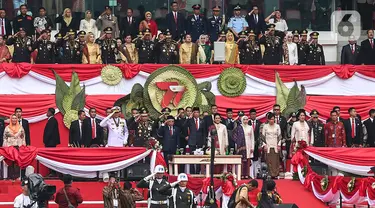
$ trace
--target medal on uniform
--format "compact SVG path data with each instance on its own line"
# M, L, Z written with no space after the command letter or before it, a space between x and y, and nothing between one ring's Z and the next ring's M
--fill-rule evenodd
M118 129L120 122L120 118L116 123L116 119L114 117L113 120L116 126L116 129Z

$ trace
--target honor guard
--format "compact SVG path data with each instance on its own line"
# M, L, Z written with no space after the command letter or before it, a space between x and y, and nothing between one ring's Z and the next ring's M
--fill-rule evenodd
M172 208L195 208L196 206L196 200L194 196L194 194L191 190L187 188L188 178L186 174L184 173L180 173L177 178L177 181L170 184L165 185L159 189L159 192L168 196L170 196L169 207Z
M201 4L196 4L192 6L194 14L187 17L187 30L186 32L192 36L192 42L196 42L199 38L200 35L205 34L206 34L207 30L207 21L205 17L201 14L200 13Z
M277 65L281 64L282 57L283 53L282 46L282 42L278 36L275 36L275 25L273 24L269 24L268 27L268 32L266 35L262 36L259 43L264 45L264 49L263 62L266 65Z
M241 32L246 30L248 26L248 24L245 18L241 16L241 8L238 4L234 9L234 13L235 15L229 19L228 25L227 25L230 30L232 31L236 38L236 39L239 38L239 35Z
M308 31L306 30L302 30L300 33L300 41L297 45L298 49L298 64L306 64L306 53L307 49L309 46L307 40Z
M247 64L252 65L261 64L261 53L260 48L258 43L255 39L255 34L253 30L250 30L248 36L245 31L241 32L239 41L238 41L240 64Z
M103 64L115 64L116 62L116 56L118 53L118 51L116 45L116 40L112 38L112 31L113 31L112 27L108 27L104 29L104 34L95 42L100 45L101 51L101 55Z
M208 19L208 35L209 33L211 43L212 43L218 40L220 31L224 28L225 24L225 18L224 14L221 18L220 15L219 17L221 8L220 6L216 6L212 8L213 14L213 16Z
M150 63L155 63L156 60L155 59L154 55L155 45L154 41L151 40L151 31L148 29L147 29L142 33L141 31L140 34L139 34L135 44L138 51L139 60L139 64Z
M62 48L63 42L63 37L61 33L58 33L54 36L55 40L55 63L61 63L63 55L63 46Z
M312 132L311 133L313 140L313 145L316 147L325 147L325 140L324 129L324 125L319 119L319 113L316 109L312 110L310 114L311 118L308 122L310 128Z
M148 141L150 137L155 137L156 135L156 127L155 122L150 119L149 116L148 112L146 108L141 108L140 111L140 115L137 119L130 123L129 129L134 129L135 133L133 143L128 146L141 147L147 147L148 145Z
M126 121L126 120L120 117L121 108L118 106L116 106L111 109L112 113L110 114L100 122L100 126L104 128L108 128L108 142L107 146L112 147L122 147L126 145L127 145L128 139L128 135L129 135L127 126Z
M137 184L137 188L147 188L149 189L148 196L148 207L153 208L168 208L169 200L168 201L168 196L164 195L159 192L160 188L169 184L164 178L164 175L165 171L163 166L159 165L158 164L155 168L154 173L146 177Z
M32 47L32 41L31 37L26 36L26 32L25 32L24 28L21 27L17 33L13 36L9 36L7 41L6 44L9 45L13 45L14 47L12 62L16 63L25 62L30 63L31 61L31 54L33 50Z
M161 64L177 64L179 63L179 59L178 55L179 53L178 48L178 44L172 38L170 31L167 29L165 32L165 39L161 41L157 48L156 47L156 52L158 55L158 63Z
M62 46L63 56L61 61L65 64L77 64L82 62L79 59L81 53L79 49L79 45L78 41L75 40L75 31L71 29L66 33Z
M325 65L325 60L324 53L322 45L318 44L318 39L319 33L317 32L312 32L310 35L311 40L310 41L309 45L306 50L306 64L309 65Z
M40 35L38 39L34 44L33 49L36 50L37 50L37 55L35 63L38 64L51 64L55 63L55 54L56 56L55 44L49 40L50 32L49 30L43 30Z

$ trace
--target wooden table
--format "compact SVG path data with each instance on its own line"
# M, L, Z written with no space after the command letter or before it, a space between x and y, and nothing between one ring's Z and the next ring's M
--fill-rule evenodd
M172 159L173 160L169 162L169 173L172 175L177 175L179 174L178 170L178 166L184 164L190 164L205 165L206 167L206 177L210 177L210 155L173 155ZM237 180L241 180L242 163L242 156L240 155L215 155L214 165L224 165L224 172L227 172L227 166L229 165L233 165L237 167L233 169L233 173L234 171L237 176Z

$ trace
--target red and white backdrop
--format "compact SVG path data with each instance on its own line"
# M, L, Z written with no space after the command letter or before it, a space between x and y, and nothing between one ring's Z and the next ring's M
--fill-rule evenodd
M374 97L375 93L375 66L356 66L344 65L322 66L260 66L235 65L245 73L247 86L243 94L239 97L231 98L221 95L217 87L218 78L221 71L232 66L226 65L180 65L191 72L198 82L210 81L212 85L212 91L216 96L216 103L221 114L225 115L226 108L233 108L236 112L243 109L247 114L251 107L257 110L259 118L263 118L267 112L271 111L276 99L275 72L278 72L282 80L288 87L292 87L294 80L306 87L307 101L305 108L308 112L315 108L319 111L323 119L328 118L330 110L336 105L341 106L343 117L347 117L347 109L353 106L357 108L357 112L364 118L368 118L368 110L375 107ZM106 108L112 106L115 101L131 92L132 86L136 83L144 84L150 73L166 65L149 64L137 65L127 64L117 65L123 73L123 77L120 83L115 86L106 85L100 77L103 65L63 65L59 64L49 65L11 64L0 64L0 115L9 116L16 106L23 108L24 117L30 121L31 145L38 147L43 147L42 136L46 120L46 112L49 107L55 108L58 112L55 102L55 79L52 69L61 76L64 81L69 82L73 71L77 73L82 85L86 85L86 109L93 107L97 109L99 117L103 117ZM68 130L63 126L62 116L59 112L56 116L59 122L62 144L59 146L66 147L68 142Z

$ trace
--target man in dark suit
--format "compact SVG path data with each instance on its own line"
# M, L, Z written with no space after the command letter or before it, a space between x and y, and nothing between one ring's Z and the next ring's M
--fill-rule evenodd
M254 5L252 8L252 11L251 11L247 14L245 18L248 23L250 29L254 30L257 38L260 33L264 33L266 27L266 23L265 23L263 14L260 13L259 10L258 6Z
M187 131L187 128L185 126L187 119L185 115L185 111L184 108L179 108L178 111L178 113L175 120L175 126L179 128L180 130L180 143L179 148L185 148L187 144L187 142L184 137L183 135L186 134L183 132Z
M175 154L178 146L179 149L180 147L180 128L176 126L175 125L175 119L174 117L169 115L163 126L160 126L157 133L158 137L162 139L162 149L167 166L168 166L168 162L171 156Z
M103 136L104 138L103 128L99 125L101 121L101 120L96 118L96 110L95 108L91 108L90 107L89 112L90 117L88 117L84 120L83 125L83 132L85 132L84 136L84 145L87 147L94 145L104 146Z
M85 139L84 125L83 123L86 117L85 113L83 110L79 110L78 113L78 120L73 121L71 124L69 132L69 146L74 147L84 147L84 137Z
M282 138L285 139L287 138L287 119L283 116L281 115L280 106L279 104L275 104L273 107L273 112L275 115L275 121L278 125L279 124L281 130Z
M53 108L49 108L47 112L48 121L44 129L43 140L45 147L56 147L59 143L60 145L60 137L59 132L58 123L55 117L54 118L55 113L55 109Z
M341 64L353 64L351 65L357 64L357 58L360 50L360 46L358 46L356 41L354 38L354 36L350 36L349 39L349 44L343 46L341 53Z
M170 4L171 6L172 11L166 15L167 27L171 33L172 37L173 40L178 41L184 33L185 29L185 18L183 14L179 12L178 11L178 3L175 1L174 1Z
M192 40L192 42L196 42L199 38L200 35L208 33L207 32L207 20L205 16L200 13L201 4L196 4L192 6L194 14L189 16L188 17L186 23L186 32L189 34L191 34Z
M227 118L222 120L224 125L227 127L228 136L228 140L229 148L235 148L235 143L232 138L233 132L233 130L235 126L235 122L233 118L233 110L232 108L228 108L227 110L226 108L226 116Z
M21 30L20 29L20 28L24 28L25 31L27 36L32 37L30 36L34 35L35 31L33 19L33 17L26 14L28 10L27 6L24 4L22 5L21 5L19 9L21 14L16 17L15 18L13 21L13 27L14 33L16 33Z
M193 110L193 117L187 120L186 125L188 129L185 135L185 139L186 139L189 146L190 152L190 154L198 148L201 148L207 144L206 139L204 136L204 132L205 126L204 121L199 117L200 115L200 110L198 107L194 107ZM194 169L194 165L191 165L191 173L195 173ZM200 168L198 165L196 173L200 173Z
M208 132L209 134L208 130L210 126L214 124L214 114L218 113L218 110L216 105L212 105L211 107L211 111L210 115L208 115L203 118L205 126L203 127L205 128L204 131L204 138L207 138L208 136Z
M0 135L3 135L4 133L5 125L4 120L0 118ZM0 148L3 144L3 136L0 136Z
M132 8L128 8L127 11L127 16L124 18L123 19L120 27L121 29L121 37L125 37L127 35L131 35L132 38L134 38L137 36L137 32L138 30L137 25L138 25L135 17L133 17L133 10Z
M7 18L6 17L6 13L5 9L1 8L0 9L0 35L4 36L8 36L12 34L12 30L11 21Z
M366 129L367 133L368 134L364 136L367 137L366 142L366 146L373 147L375 147L375 123L374 119L375 115L375 109L371 109L369 112L369 118L363 122L364 125Z
M250 110L250 114L249 125L253 128L255 145L254 146L254 151L252 161L253 161L251 166L250 167L250 174L254 179L257 175L258 171L260 168L260 164L261 160L259 159L261 158L258 148L259 150L260 138L260 129L261 123L260 121L256 119L257 115L257 113L255 109L253 108L251 109Z
M30 133L29 124L28 120L22 118L22 108L18 107L16 108L15 109L15 113L18 119L19 123L23 128L25 132L25 138L26 144L28 147L31 143L30 138Z
M337 121L342 122L344 122L344 120L341 116L340 118L340 109L342 109L338 106L334 106L332 110L337 112L337 117L338 115ZM326 123L330 122L331 120L331 118L328 118L326 121Z
M357 118L357 113L355 108L351 107L348 111L350 118L344 120L344 124L346 136L346 143L347 147L362 147L363 141L363 130L361 121Z
M362 41L361 43L361 47L359 52L359 56L357 60L358 65L359 64L368 65L374 65L375 63L375 58L374 60L375 54L375 45L374 32L372 29L367 31L368 37L368 39Z

